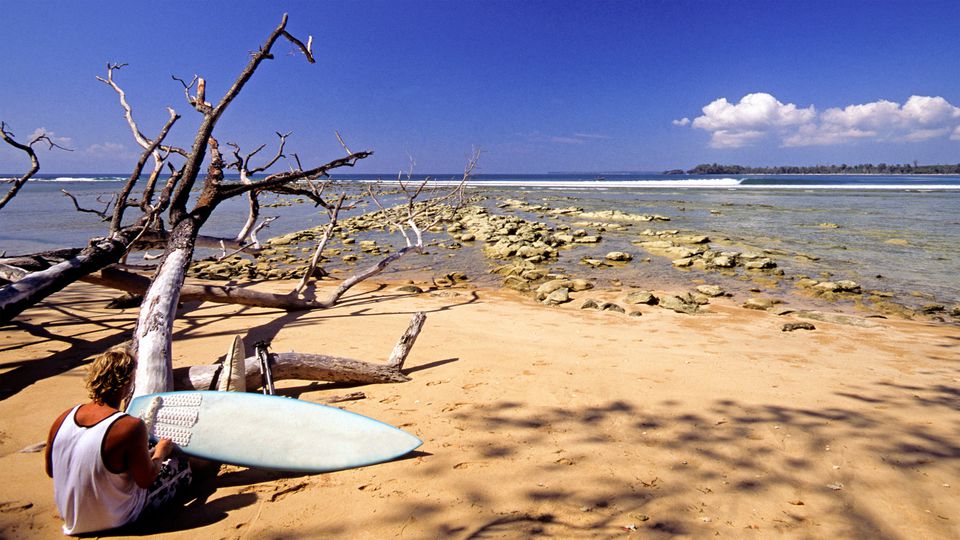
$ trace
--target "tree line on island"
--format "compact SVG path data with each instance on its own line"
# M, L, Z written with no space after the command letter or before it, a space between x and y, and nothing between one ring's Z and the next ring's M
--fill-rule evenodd
M738 165L700 164L689 170L675 169L664 171L664 174L697 174L701 175L718 174L960 174L960 164L942 164L920 165L915 162L911 164L889 164L883 163L877 164L793 166L750 167Z

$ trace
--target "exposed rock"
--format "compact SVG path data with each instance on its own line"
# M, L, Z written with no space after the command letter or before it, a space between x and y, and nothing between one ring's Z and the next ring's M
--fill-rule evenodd
M838 292L861 293L861 286L857 283L853 281L849 280L840 280L836 282L838 288Z
M673 266L678 267L688 267L692 265L694 261L694 259L690 257L678 259L672 261Z
M825 222L823 223L818 224L819 229L820 228L829 229L839 229L840 227L839 225L835 223Z
M628 316L633 317L639 317L643 315L642 312L638 311L632 311L628 313Z
M669 217L657 215L650 215L632 214L616 210L606 210L602 211L581 212L580 217L588 219L593 219L617 221L640 222L663 221L670 221Z
M587 280L578 278L571 280L571 291L578 292L591 289L595 286Z
M710 238L706 236L700 235L680 235L674 237L674 241L681 243L688 244L705 244L710 242Z
M347 255L346 255L341 258L344 262L354 262L358 260L358 256L351 254Z
M583 264L594 267L609 266L600 259L584 258L579 261Z
M630 304L635 304L656 305L659 300L651 291L636 291L630 293L625 297L624 301Z
M565 279L555 279L542 283L536 290L536 294L537 300L543 300L548 296L554 292L561 289L567 289L568 293L570 288L572 288L573 284L571 280Z
M828 281L820 282L812 286L813 289L819 292L846 293L859 293L861 289L860 285L853 281L847 280L839 280L841 281L834 282Z
M774 301L769 299L763 298L750 298L741 306L745 308L764 311L769 309L773 307L775 303Z
M600 236L592 235L584 236L576 238L575 243L596 243L600 242L601 238Z
M943 305L930 303L932 304L926 304L920 308L919 312L926 314L930 314L944 312L947 308Z
M415 285L409 284L407 285L403 285L395 289L396 291L417 294L425 292L421 288Z
M816 286L820 282L810 278L803 278L796 281L795 286L799 288L811 288Z
M695 293L690 295L693 301L699 305L706 305L710 303L708 296L703 294Z
M625 313L624 308L614 303L609 302L605 302L598 307L602 311L612 311L620 313Z
M634 243L646 249L651 250L662 250L674 247L674 245L671 241L665 240L658 240L654 241L638 241Z
M530 290L530 284L525 280L517 276L513 275L509 275L503 280L502 285L504 287L523 292Z
M613 251L615 252L610 252L605 255L605 259L612 261L623 262L629 261L633 258L631 254L625 252L617 251Z
M876 328L881 326L877 324L858 317L839 314L825 313L818 311L798 311L795 315L800 318L809 319L838 324L867 328Z
M659 298L659 306L663 308L672 310L679 313L692 314L696 313L699 309L699 305L688 295L679 296L677 295L664 295Z
M725 255L719 255L709 260L710 264L719 268L732 268L737 265L737 259L734 257L729 257Z
M559 288L548 294L541 302L548 305L556 305L571 301L570 300L569 293L569 289L565 288Z
M519 275L524 279L530 281L535 281L543 278L546 276L546 272L542 270L536 269L532 269L530 270L525 270Z
M757 258L744 263L744 268L754 270L758 270L771 269L777 266L775 262L770 259L765 257L760 257L762 258Z
M579 309L599 309L600 305L598 304L596 300L592 299L586 299Z
M700 293L710 297L715 297L722 296L726 293L722 287L715 285L700 285L695 288Z
M806 322L796 322L794 323L786 323L782 325L781 330L783 332L790 332L798 330L815 330L816 328L812 323Z

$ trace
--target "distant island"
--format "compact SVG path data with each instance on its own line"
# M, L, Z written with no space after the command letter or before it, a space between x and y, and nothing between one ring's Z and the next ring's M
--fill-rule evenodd
M890 164L882 163L878 164L794 166L756 167L747 167L739 165L722 165L715 163L711 164L701 164L689 170L675 169L664 171L664 174L678 175L683 174L830 174L960 174L960 164L936 164L932 165L904 164Z

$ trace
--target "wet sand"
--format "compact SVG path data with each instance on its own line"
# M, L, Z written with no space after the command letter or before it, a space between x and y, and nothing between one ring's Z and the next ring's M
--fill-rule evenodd
M208 364L225 354L233 335L240 333L248 344L267 338L274 350L324 353L384 362L413 312L426 311L427 322L406 364L410 383L349 387L287 380L278 384L282 394L320 403L331 396L361 390L367 398L338 405L406 429L425 441L416 454L391 463L321 475L292 475L224 466L217 477L200 483L197 497L162 520L122 534L182 538L316 538L630 537L953 538L960 536L960 328L927 320L868 319L867 327L814 321L815 331L782 332L781 325L801 319L737 307L745 298L715 298L695 316L640 305L641 316L577 309L586 297L619 302L627 291L593 290L575 293L571 303L549 308L513 291L456 287L415 295L369 283L332 310L302 313L209 304L186 304L175 326L174 365ZM0 473L0 538L61 538L50 480L43 473L42 453L20 453L21 449L43 440L55 415L85 398L82 379L91 356L127 338L137 311L104 309L113 292L77 283L0 329Z

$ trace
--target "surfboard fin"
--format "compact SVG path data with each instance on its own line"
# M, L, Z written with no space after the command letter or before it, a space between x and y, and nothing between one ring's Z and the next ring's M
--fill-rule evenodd
M245 347L241 336L235 336L230 350L228 353L221 371L217 386L217 391L229 391L246 392Z

